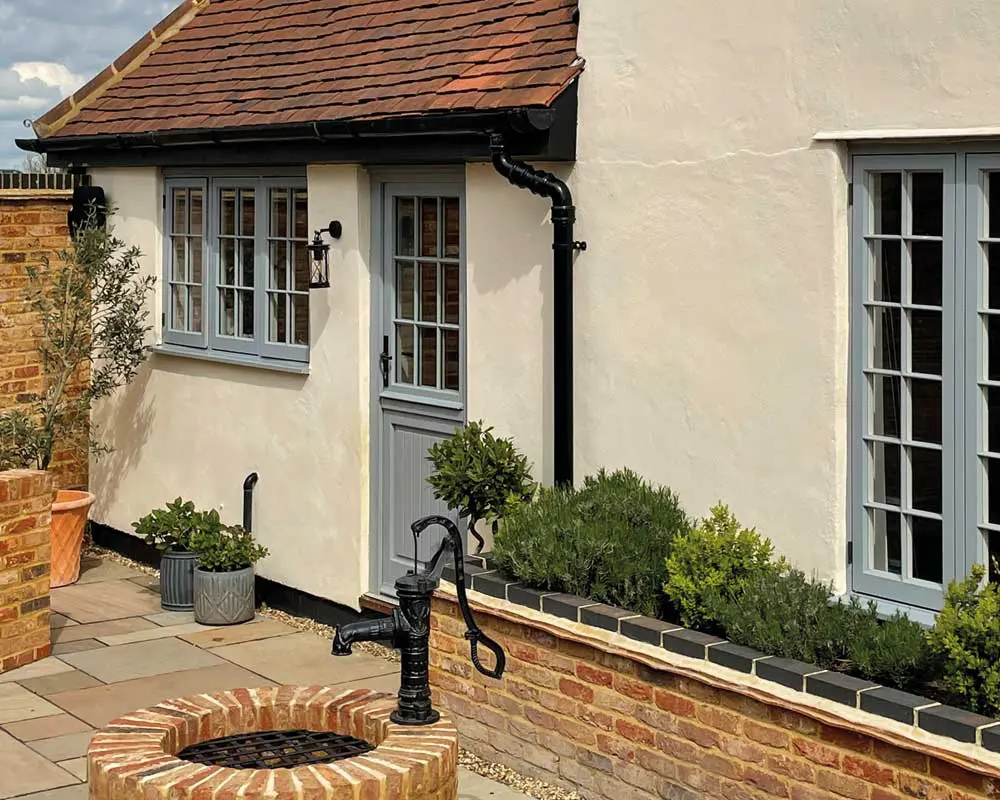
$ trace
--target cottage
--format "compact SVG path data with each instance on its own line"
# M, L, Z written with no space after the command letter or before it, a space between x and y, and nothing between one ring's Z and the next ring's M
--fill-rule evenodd
M87 171L118 208L116 226L159 278L154 354L140 379L95 416L117 451L93 466L97 521L118 530L166 498L184 494L237 520L244 475L259 471L254 530L272 554L259 571L272 581L348 606L385 594L410 559L407 522L436 508L426 486L426 447L465 420L482 418L517 440L546 482L576 480L602 466L628 466L679 491L690 511L701 514L720 497L767 534L792 561L852 592L924 615L941 606L943 585L1000 549L1000 429L991 416L1000 399L1000 361L989 346L1000 325L1000 282L992 280L991 258L1000 252L1000 218L989 201L1000 180L1000 127L988 107L1000 80L992 35L1000 10L974 2L723 3L577 0L187 0L102 74L34 123L37 138L19 143L61 165Z

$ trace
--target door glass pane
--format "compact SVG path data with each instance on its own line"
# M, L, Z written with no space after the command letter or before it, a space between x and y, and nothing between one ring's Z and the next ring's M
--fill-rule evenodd
M403 256L415 256L415 219L414 200L410 198L396 198L396 255Z
M445 329L442 333L443 341L443 363L444 375L443 388L452 391L460 391L460 344L458 331Z
M872 174L872 194L874 209L874 234L901 234L902 208L902 177L901 173L884 172Z
M873 392L871 399L873 419L872 424L872 432L876 435L894 438L898 438L900 434L901 394L901 378L878 375L870 376Z
M448 324L460 324L460 294L459 269L457 265L446 265L442 265L443 279L443 321Z
M1000 581L1000 533L990 531L986 533L989 573L989 580L995 583Z
M288 246L286 242L271 242L270 267L270 287L283 290L287 289L288 253Z
M942 510L942 480L941 451L914 447L910 449L910 459L913 508L924 511L940 514Z
M288 201L288 192L283 189L271 190L270 201L271 212L270 219L270 228L269 235L274 238L283 238L289 236Z
M296 291L308 292L311 275L311 260L310 255L304 244L298 243L292 243L294 266L294 287Z
M942 370L942 336L941 313L936 311L919 311L915 310L910 313L912 351L911 356L913 372L936 375L940 375Z
M190 304L191 328L191 332L201 333L203 329L203 291L201 286L193 286L190 290Z
M412 385L414 381L414 365L415 359L414 344L414 326L407 324L398 324L396 328L396 379L397 383Z
M874 442L869 445L872 458L871 490L873 502L895 506L901 506L901 445L878 442Z
M437 284L437 265L433 263L421 263L419 267L420 271L420 317L421 321L436 322L437 318L438 289Z
M875 261L873 270L874 288L873 299L877 301L898 303L901 299L901 242L897 240L874 240L871 244L874 254Z
M912 436L914 440L938 444L942 444L942 385L940 381L913 379L910 381L911 391L911 414Z
M241 209L241 235L246 236L253 236L255 233L255 198L253 190L242 190L240 193Z
M277 343L285 343L287 339L287 295L283 293L268 293L269 307L269 326L268 335L269 341Z
M434 198L424 198L420 199L421 217L420 252L422 256L434 257L438 255L438 201Z
M305 240L309 238L308 223L308 196L306 190L299 189L294 191L294 223L293 234L295 238Z
M187 190L183 189L173 189L172 232L178 234L183 234L187 232Z
M912 231L913 235L939 236L943 235L943 199L944 177L942 172L918 172L911 175Z
M204 236L204 192L200 189L191 189L189 193L190 207L190 222L189 233L195 236Z
M986 176L986 195L985 200L988 208L985 216L987 223L986 237L1000 239L1000 172L988 172Z
M1000 380L1000 316L996 315L989 315L986 319L986 339L985 346L987 358L987 365L988 369L987 376L989 380Z
M461 228L460 205L458 198L447 198L443 200L445 223L445 237L444 257L449 258L460 258L460 232Z
M900 370L901 336L901 325L900 308L891 308L875 307L870 310L873 319L872 344L872 366L876 368L896 371Z
M910 245L912 267L911 282L911 299L913 304L940 306L942 302L942 270L943 258L942 243L937 241L912 241Z
M236 194L235 190L222 190L221 194L220 219L220 233L224 236L232 236L236 234Z
M187 326L187 298L186 294L187 290L185 286L173 286L171 290L172 304L171 323L170 327L175 330L186 330Z
M410 262L397 262L397 316L402 319L414 320L414 265Z
M255 261L254 254L255 242L251 239L243 239L241 242L241 285L247 287L253 287L255 284Z
M911 517L912 532L912 573L914 578L940 584L943 578L943 546L942 521L918 517Z
M985 306L991 309L1000 309L1000 243L988 243L984 245L985 253L983 269L986 289L985 296ZM1000 213L1000 195L998 195L998 213Z
M985 389L987 405L987 428L986 441L987 449L991 452L1000 453L1000 388L996 387L988 387Z
M236 274L236 247L235 240L231 239L222 239L220 246L221 261L220 270L220 284L231 286L235 284Z
M201 284L203 281L203 252L204 248L203 241L200 237L198 238L192 238L188 239L189 245L190 270L189 279L192 283Z
M173 254L172 259L173 265L172 276L172 280L176 282L184 282L187 280L186 257L186 239L182 237L173 238Z
M220 303L219 334L227 336L231 336L235 335L236 326L235 321L235 290L229 289L222 289L220 292Z
M1000 525L1000 459L984 458L986 469L986 512L985 517L988 522L995 525Z
M240 291L241 307L240 311L241 325L240 329L241 333L244 338L252 338L254 334L254 295L252 291Z
M297 345L309 345L309 295L301 295L295 295L291 296L293 315L293 343Z
M874 508L870 513L870 519L874 556L872 565L874 569L898 575L902 573L901 542L901 515L897 512L892 512Z
M438 383L437 369L438 359L437 345L438 333L437 328L420 328L420 385L426 387L436 387Z

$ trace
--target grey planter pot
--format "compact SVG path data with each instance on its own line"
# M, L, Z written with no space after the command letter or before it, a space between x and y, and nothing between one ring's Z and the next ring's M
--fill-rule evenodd
M161 555L160 570L161 608L170 611L191 611L194 607L194 573L197 563L197 555L190 552L165 552Z
M194 574L194 613L196 622L207 625L234 625L252 620L255 612L255 591L253 566L241 570L230 572L211 572L196 568Z

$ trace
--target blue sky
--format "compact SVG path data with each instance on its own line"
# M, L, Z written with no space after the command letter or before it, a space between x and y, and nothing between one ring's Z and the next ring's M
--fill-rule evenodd
M170 11L175 0L0 0L0 168L21 168L25 154L14 147L14 138L32 138L33 132L22 124L23 120L36 118L103 69Z

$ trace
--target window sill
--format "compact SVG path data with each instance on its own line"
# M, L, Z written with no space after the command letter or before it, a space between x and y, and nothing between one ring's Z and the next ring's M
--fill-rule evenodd
M235 353L223 353L216 351L204 351L172 345L161 344L153 347L153 353L159 356L165 356L194 359L211 362L290 374L309 375L311 366L307 363L269 359L265 359L254 356L248 356Z

